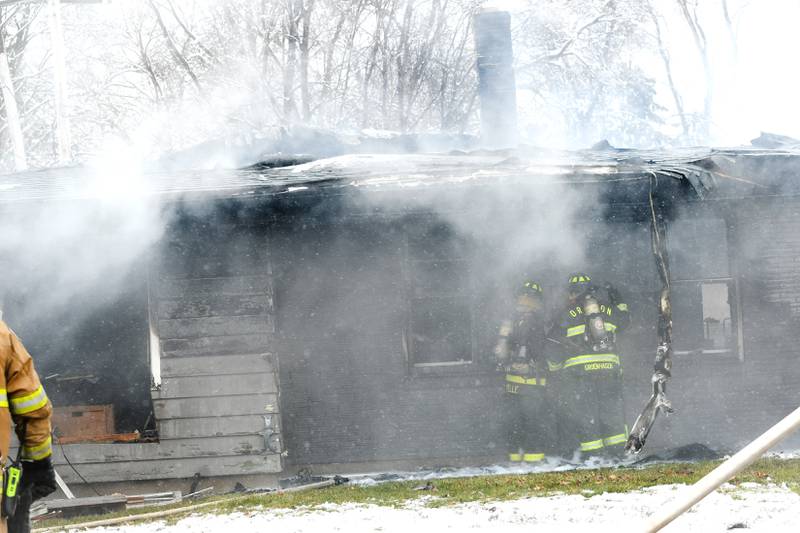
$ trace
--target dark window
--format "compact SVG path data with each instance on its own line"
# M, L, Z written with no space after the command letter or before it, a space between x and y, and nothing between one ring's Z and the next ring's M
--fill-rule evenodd
M407 238L406 273L409 309L409 318L406 338L409 361L412 366L445 366L471 363L473 359L473 323L471 299L471 277L465 255L465 243L457 237L448 225L439 223L410 231Z
M668 234L672 288L673 340L676 353L703 355L721 354L742 357L737 299L737 283L730 270L727 227L723 219L715 218L697 218L676 221L669 227Z

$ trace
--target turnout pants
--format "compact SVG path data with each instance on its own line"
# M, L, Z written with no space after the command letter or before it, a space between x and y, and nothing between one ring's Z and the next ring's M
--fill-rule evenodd
M510 462L534 462L542 460L545 456L553 453L556 440L556 421L547 394L547 380L543 378L531 378L507 373L505 384L505 397L507 418L507 438Z
M568 366L558 371L558 394L559 432L562 449L568 453L577 449L586 455L616 455L621 454L628 435L624 417L622 379L621 367L617 364L605 364L587 363Z

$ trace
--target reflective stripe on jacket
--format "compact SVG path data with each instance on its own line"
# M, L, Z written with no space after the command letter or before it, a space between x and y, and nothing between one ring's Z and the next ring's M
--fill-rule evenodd
M630 318L627 305L623 302L612 305L600 299L598 302L605 329L611 340L611 345L603 348L602 353L595 353L591 342L587 340L586 319L583 309L580 304L573 304L563 309L555 317L554 323L546 336L554 342L549 343L547 358L550 372L583 364L585 370L593 370L617 367L621 364L615 352L615 335L629 326Z
M9 454L12 421L20 428L24 423L25 433L21 443L23 460L37 460L46 458L52 454L51 436L51 421L52 407L37 374L31 357L18 338L3 321L0 321L0 451L4 464Z

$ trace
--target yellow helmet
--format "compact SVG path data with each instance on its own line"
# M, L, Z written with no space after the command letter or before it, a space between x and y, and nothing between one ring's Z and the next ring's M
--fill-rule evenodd
M541 286L538 282L531 280L526 280L519 288L517 292L517 308L521 311L526 309L529 310L537 310L542 308L543 302L543 290Z
M588 274L581 272L577 272L570 275L568 279L569 294L581 294L587 291L592 286L591 278Z

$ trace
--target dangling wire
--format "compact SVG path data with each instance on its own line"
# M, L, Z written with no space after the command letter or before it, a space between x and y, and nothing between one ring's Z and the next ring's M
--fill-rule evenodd
M654 198L654 192L657 186L657 174L651 173L649 197L651 220L651 245L662 285L658 304L659 310L657 333L658 341L653 375L651 381L653 387L651 396L632 427L625 449L628 453L638 453L642 449L659 412L663 411L667 414L674 412L666 395L666 383L671 378L672 356L672 324L670 294L670 279L663 218L656 211L656 202Z

